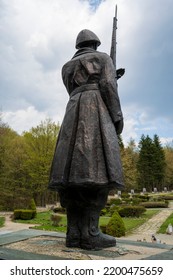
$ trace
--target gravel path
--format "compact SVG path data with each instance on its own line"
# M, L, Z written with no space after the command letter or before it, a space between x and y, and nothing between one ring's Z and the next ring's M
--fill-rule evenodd
M137 228L132 233L128 235L124 238L122 239L128 239L138 241L144 241L151 242L151 235L153 234L155 235L157 239L161 241L161 243L172 244L173 244L173 235L163 234L158 234L156 233L162 224L171 213L173 213L173 202L171 202L169 206L170 207L165 209L164 207L162 210L161 208L159 213L155 215L145 223Z
M11 218L12 213L6 212L0 212L0 216L4 216L5 218L5 224L4 226L0 228L0 234L1 234L17 231L25 229L29 229L30 226L31 228L31 224L27 224L17 223L12 221Z

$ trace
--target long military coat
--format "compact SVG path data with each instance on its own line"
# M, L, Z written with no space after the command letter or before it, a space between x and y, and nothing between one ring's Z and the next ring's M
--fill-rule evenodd
M121 189L123 186L123 178L121 160L115 124L122 119L122 114L118 94L116 90L115 71L111 58L106 54L87 48L79 50L70 61L63 66L62 73L62 78L70 97L66 109L64 119L58 137L53 160L51 170L49 188L51 189L58 190L63 187L65 188L74 186L78 186L82 188L88 186L95 187L104 187L117 188Z

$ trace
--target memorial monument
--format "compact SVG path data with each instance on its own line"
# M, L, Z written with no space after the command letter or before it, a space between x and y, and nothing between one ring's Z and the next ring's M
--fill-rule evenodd
M62 207L66 208L67 214L67 223L66 246L87 249L99 249L117 245L114 237L101 233L98 227L99 217L101 210L105 206L109 191L113 189L117 189L122 190L124 186L121 160L118 139L118 135L123 131L123 115L121 109L117 88L117 79L121 77L124 73L124 69L120 69L116 70L116 14L114 20L112 40L111 56L96 50L101 43L96 34L90 30L85 29L79 32L76 41L76 47L77 51L69 62L65 64L62 69L62 79L69 95L69 100L67 105L65 114L58 137L51 169L49 187L50 190L58 191Z

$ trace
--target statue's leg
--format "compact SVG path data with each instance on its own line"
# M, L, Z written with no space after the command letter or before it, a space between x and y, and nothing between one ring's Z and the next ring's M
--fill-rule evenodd
M81 236L80 232L81 214L81 210L78 204L78 194L75 189L76 188L68 188L70 189L65 189L60 191L59 193L60 197L60 200L62 207L66 208L67 216L67 223L66 242L66 246L69 247L80 247L80 240Z
M66 242L66 246L69 247L80 247L80 236L81 238L80 232L80 228L81 212L79 208L75 207L68 207L67 210L67 225Z
M102 190L102 189L95 192L91 190L88 194L88 200L90 200L90 202L88 202L88 207L84 207L83 210L82 216L81 237L81 242L80 244L82 249L96 249L94 250L115 246L116 244L116 239L113 237L106 234L103 234L99 229L99 218L101 210L105 206L107 199L108 194L108 190Z

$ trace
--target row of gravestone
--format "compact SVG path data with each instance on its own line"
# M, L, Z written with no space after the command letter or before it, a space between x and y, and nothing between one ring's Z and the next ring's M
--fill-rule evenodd
M147 193L147 192L146 188L143 188L142 192L143 194ZM121 197L121 192L119 189L117 193L118 197ZM133 190L132 188L130 194L133 195L135 194L134 188ZM163 192L167 192L168 191L167 187L164 187ZM153 191L155 193L159 192L158 191L157 188L154 188Z

